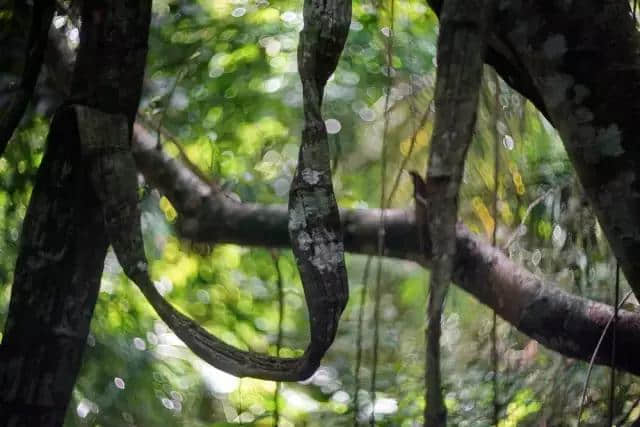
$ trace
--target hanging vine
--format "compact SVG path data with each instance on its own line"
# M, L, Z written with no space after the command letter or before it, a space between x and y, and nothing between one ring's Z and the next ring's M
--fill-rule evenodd
M614 307L614 311L608 320L600 336L590 359L586 378L583 386L578 414L578 427L580 427L583 410L586 400L586 396L595 360L609 328L613 322L617 312L626 302L633 293L633 291L628 291L619 303Z
M321 114L322 96L328 78L335 70L347 36L351 18L351 3L347 0L338 0L326 3L320 0L306 0L304 6L304 27L300 34L298 65L303 88L304 110L304 126L298 164L291 187L289 202L289 232L310 313L310 343L302 356L294 358L280 358L237 349L215 337L190 318L179 312L158 292L150 278L142 241L137 193L136 169L129 143L131 132L123 115L111 114L79 105L67 110L66 114L74 113L70 119L77 120L83 158L89 166L91 182L101 203L107 234L125 274L137 285L162 319L187 346L206 362L233 375L275 380L295 381L307 378L316 370L323 356L335 338L339 319L349 297L341 226L331 178L327 132Z
M491 242L493 247L497 247L498 209L498 198L500 161L500 140L498 127L500 107L500 82L496 72L493 73L495 87L494 108L494 188L492 212L494 223ZM491 364L493 373L492 377L493 399L493 422L494 426L498 426L500 406L499 402L498 377L498 360L497 337L497 315L495 310L492 310L491 341Z
M618 264L616 262L615 277L615 285L613 306L614 308L614 315L612 325L611 359L610 377L609 406L608 410L609 414L609 425L613 426L613 424L615 413L615 396L616 374L615 362L616 356L616 343L617 333L618 311L618 304L620 288L620 269Z
M356 345L356 357L354 373L354 390L353 413L353 423L354 427L358 426L359 404L360 374L362 359L362 349L363 327L364 315L366 307L366 300L370 268L373 257L368 255L365 265L362 280L362 286L360 296L357 322Z
M369 274L373 256L368 256L366 260L362 281L362 287L360 295L358 314L356 340L356 359L354 373L355 382L354 389L354 397L353 406L354 410L353 419L354 426L358 426L358 421L359 401L358 392L360 388L360 371L362 360L362 349L363 327L364 314L366 307L366 299L368 288ZM403 174L416 146L418 133L424 126L431 115L433 99L430 99L418 122L414 127L407 152L402 159L394 179L393 184L386 202L386 206L390 206L399 187L400 181ZM412 117L418 114L412 102L411 107Z
M372 373L370 390L371 398L371 406L370 425L375 427L376 382L377 380L379 333L379 323L381 292L381 285L383 266L383 262L385 239L385 221L384 214L387 203L386 197L386 183L387 141L389 122L389 116L390 98L393 81L393 70L392 66L395 8L395 0L390 0L389 18L390 22L385 44L387 85L383 110L384 118L381 152L380 156L381 168L380 187L381 185L380 204L380 218L378 234L377 250L378 260L376 274L376 281L374 293L374 327Z
M465 156L471 140L475 123L479 89L484 61L484 53L489 17L493 10L493 0L448 0L442 5L437 55L438 61L435 98L436 113L434 131L431 143L426 183L421 184L419 176L414 176L416 191L416 217L418 222L423 222L422 246L426 248L428 241L433 255L426 323L425 403L424 424L430 426L446 426L446 409L443 398L440 365L440 343L442 311L452 273L455 250L455 230L457 219L458 194L464 168Z
M276 280L278 304L278 319L276 345L276 356L280 357L280 351L282 346L283 336L284 306L284 288L282 274L279 264L279 255L277 251L272 251L271 253L276 274ZM279 427L280 419L280 408L279 403L282 383L278 380L274 393L274 425Z

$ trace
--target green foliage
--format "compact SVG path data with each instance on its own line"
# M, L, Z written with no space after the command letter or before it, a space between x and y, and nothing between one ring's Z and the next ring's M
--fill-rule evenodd
M296 68L297 35L302 25L301 2L155 0L146 86L141 107L143 114L162 129L162 143L166 151L177 155L177 143L204 175L226 187L245 202L284 203L296 163L301 127L301 89ZM556 133L534 108L501 82L497 106L494 82L486 82L476 137L470 152L461 197L461 217L472 230L488 238L497 222L499 243L505 243L523 221L522 233L507 250L515 261L575 293L608 302L614 265L604 238L586 205ZM136 288L127 283L113 255L109 254L83 366L67 418L67 425L220 426L240 423L261 426L273 425L275 383L235 378L204 364L191 354L157 318ZM390 4L365 1L354 1L351 31L342 60L326 91L324 118L334 120L330 137L338 202L345 207L376 207L380 198L380 149L384 124L384 94L391 89L386 186L390 188L405 156L411 152L406 168L424 172L433 116L419 125L433 93L437 20L421 0L396 0L393 39L391 88L385 66L385 40L390 24ZM195 246L180 240L172 228L178 212L153 190L143 192L143 222L152 275L167 298L222 339L241 348L275 354L278 323L277 272L271 251L227 245ZM376 414L379 425L415 426L423 414L424 315L429 273L411 262L384 262ZM502 321L499 325L501 426L538 425L569 425L574 422L587 366L549 352ZM489 338L491 311L460 290L452 289L443 326L443 367L451 426L489 425L491 418L492 398ZM348 256L351 296L338 336L320 371L306 383L284 384L279 396L280 425L352 426L357 315L365 260L359 256ZM47 120L32 111L0 163L0 284L0 316L6 316L19 233L47 130ZM308 340L306 308L294 260L288 250L276 253L284 287L283 356L298 355ZM365 424L371 412L372 300L370 291L365 310L359 420ZM585 418L593 425L602 425L606 411L607 370L595 367ZM499 111L498 135L500 164L498 218L493 216L495 110ZM627 409L640 390L623 374L618 387L619 410ZM408 175L402 171L393 206L410 206L412 190Z

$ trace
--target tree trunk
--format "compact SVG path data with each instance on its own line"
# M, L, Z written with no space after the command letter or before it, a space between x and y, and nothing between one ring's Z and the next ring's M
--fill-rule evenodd
M640 187L636 174L640 165L640 149L635 145L634 132L640 111L635 102L639 90L638 37L627 1L501 0L489 41L488 60L508 83L532 101L560 132L567 150L617 257L637 296L640 292ZM47 148L25 220L5 335L0 351L0 425L61 425L77 373L97 293L107 244L97 203L79 159L77 134L72 116L60 111L53 121ZM545 284L463 229L458 227L455 279L459 284L526 333L561 353L587 359L596 339L612 311L610 307L570 295ZM140 93L149 19L149 1L118 1L84 2L80 51L75 72L71 101L112 113L124 113L132 122ZM223 204L204 183L194 181L163 184L176 206L182 204L182 232L187 236L248 244L287 245L285 208ZM347 249L374 253L378 213L352 210L344 217ZM639 374L637 344L640 340L640 318L636 313L622 312L618 327L618 353L617 367ZM396 221L388 220L387 242L392 255L418 259L413 218L405 212L394 211ZM155 170L158 181L168 181L172 172ZM610 363L608 354L600 354L599 363ZM219 229L220 224L234 224L236 228ZM441 1L429 0L437 12ZM207 222L201 215L220 221ZM264 233L270 226L278 232ZM516 304L504 305L505 299Z
M23 426L62 426L79 368L99 287L107 245L101 209L80 157L79 134L73 110L63 105L54 116L47 142L47 150L39 171L24 223L4 338L0 350L0 425ZM141 91L146 54L151 2L147 0L125 2L106 0L99 2L88 1L83 3L81 42L74 74L70 103L87 105L105 112L126 114L132 126Z
M79 150L76 131L72 123L68 123L69 114L59 114L53 119L47 143L47 150L40 167L24 224L8 316L0 354L0 387L3 391L0 404L0 425L35 426L56 426L62 423L79 368L99 287L107 245L100 208L92 191L87 185L86 172L79 161Z
M475 236L459 223L456 230L456 255L454 261L454 282L481 302L495 310L503 319L548 348L566 356L588 361L607 322L613 314L613 307L568 293L552 282L543 280L512 261L501 251L479 237ZM290 245L287 229L287 206L239 203L219 192L181 162L156 149L154 137L137 124L134 131L134 151L138 167L149 183L165 194L179 213L178 232L183 238L212 244L225 243L273 248ZM421 248L414 210L387 209L385 213L385 255L418 262L430 267L430 248ZM342 209L340 213L344 229L345 250L354 253L376 255L381 213L376 209ZM615 365L621 370L640 375L640 345L640 314L621 309L617 325L616 356ZM611 352L601 350L594 361L598 364L611 365ZM603 342L604 348L611 348L611 327Z
M640 39L628 0L592 0L570 1L505 0L500 2L491 32L487 60L509 84L534 103L559 132L568 154L612 249L636 297L640 299L640 165L640 146L637 142L637 127L640 122ZM444 0L427 0L438 14Z

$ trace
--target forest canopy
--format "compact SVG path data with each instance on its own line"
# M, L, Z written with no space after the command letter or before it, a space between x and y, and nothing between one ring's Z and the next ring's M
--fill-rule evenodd
M483 54L456 214L449 215L456 253L451 258L450 282L441 321L439 366L448 425L604 425L614 419L617 426L640 418L636 169L639 159L631 133L636 113L633 95L639 70L634 5L622 0L610 8L586 0L581 7L559 0L543 8L532 1L487 12L478 32ZM120 111L137 168L137 195L147 267L156 292L224 343L248 351L287 358L304 357L315 317L310 316L299 272L300 258L291 251L291 221L286 206L299 170L299 148L308 133L309 83L298 73L300 33L304 23L303 2L286 0L153 0L148 32L148 50L144 64L134 54L121 56L120 74L90 64L117 63L117 48L82 57L82 23L101 21L80 1L12 3L0 9L0 115L4 126L18 98L26 104L0 161L0 340L31 313L19 313L11 322L12 288L25 242L38 231L23 228L35 183L47 181L45 154L102 167L102 160L56 147L52 137L68 135L59 122L74 108L83 138L79 107L67 106L89 98L89 108ZM443 67L444 2L422 0L354 0L346 43L332 58L322 48L310 71L321 75L339 57L335 73L330 70L320 105L330 156L329 180L340 210L349 298L334 339L316 370L306 381L276 382L224 373L187 348L123 271L121 254L109 248L93 306L87 302L91 322L63 425L420 425L425 409L425 327L432 272L438 262L437 244L432 248L421 239L430 225L420 216L421 182L436 135L436 73ZM68 194L78 205L87 231L104 219L95 206L102 198L72 190L85 187L74 178ZM8 385L10 344L0 345L0 385ZM131 82L112 102L105 100L112 79ZM137 29L129 43L131 52L146 44L146 29ZM105 232L85 237L106 250L108 241ZM51 194L66 168L52 169ZM29 77L41 49L42 70ZM588 84L609 77L609 88Z

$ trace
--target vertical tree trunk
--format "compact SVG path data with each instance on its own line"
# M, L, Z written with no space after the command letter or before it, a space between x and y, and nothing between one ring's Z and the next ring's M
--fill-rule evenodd
M39 171L24 223L4 338L0 351L0 426L62 426L79 368L97 295L108 244L99 203L80 158L78 129L73 110L63 105L53 118L47 142L47 150ZM140 96L145 63L150 15L150 0L126 1L105 0L83 2L81 42L74 74L70 103L87 105L106 112L126 114L132 126Z
M49 426L61 425L80 364L98 291L107 244L99 206L85 178L86 172L79 161L79 149L75 129L65 121L72 114L59 114L54 118L49 134L47 151L41 165L24 224L5 333L0 353L0 388L3 392L0 403L0 425Z
M539 1L533 0L502 0L493 21L488 40L487 63L494 66L503 79L529 99L540 110L559 132L570 160L620 266L636 296L640 298L640 177L640 146L637 142L637 129L640 118L640 108L637 102L640 92L640 35L628 0ZM443 0L426 0L438 15L443 7Z

